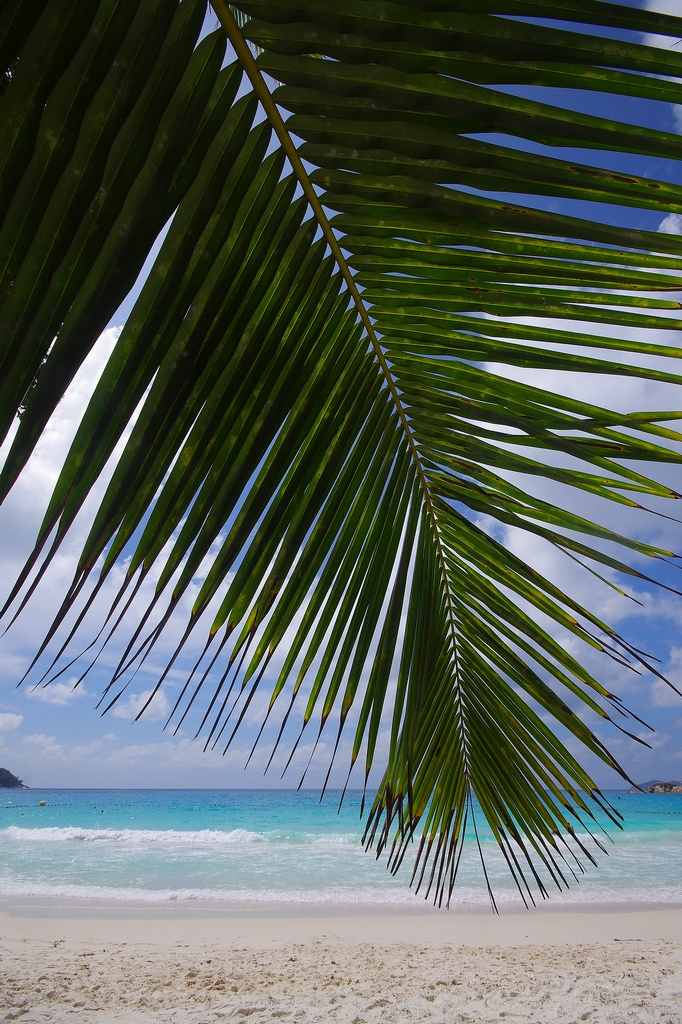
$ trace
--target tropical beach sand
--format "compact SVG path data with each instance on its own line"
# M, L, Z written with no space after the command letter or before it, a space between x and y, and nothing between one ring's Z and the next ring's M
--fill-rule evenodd
M227 909L222 905L157 907L84 904L77 906L14 901L0 906L0 1020L36 1022L212 1024L223 1020L304 1024L326 1020L351 1024L397 1024L421 1021L448 1024L491 1024L502 1020L517 1024L650 1022L680 1024L682 1017L682 911L676 907L618 907L505 910L499 915L459 907L444 913L416 903L415 909L264 905Z

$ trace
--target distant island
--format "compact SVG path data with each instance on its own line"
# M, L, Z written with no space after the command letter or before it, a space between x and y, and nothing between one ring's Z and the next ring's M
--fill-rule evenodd
M0 788L8 788L15 789L17 788L24 789L30 788L24 784L21 779L20 779L5 768L0 768Z
M670 793L677 794L682 794L682 782L654 780L650 780L649 782L643 783L637 788L629 791L631 793L641 792L659 794L666 794Z

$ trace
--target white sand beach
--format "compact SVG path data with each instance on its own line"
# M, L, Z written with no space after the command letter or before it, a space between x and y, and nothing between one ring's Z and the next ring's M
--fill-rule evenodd
M346 1024L398 1024L422 1021L446 1024L492 1024L501 1020L524 1024L568 1024L585 1021L597 1024L679 1024L682 1020L682 909L675 907L603 907L578 910L542 907L530 912L505 909L501 915L461 907L439 912L416 903L414 910L276 906L226 910L225 906L148 908L95 905L66 906L29 901L0 905L0 1020L34 1022L212 1024L223 1020L307 1024L329 1020Z

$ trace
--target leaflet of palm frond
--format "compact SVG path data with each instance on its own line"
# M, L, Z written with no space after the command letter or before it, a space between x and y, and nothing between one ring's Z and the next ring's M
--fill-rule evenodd
M409 39L385 41L341 31L335 32L310 23L278 24L255 19L245 24L246 37L263 50L289 55L319 53L342 62L354 64L377 64L412 73L437 73L482 84L508 84L593 90L676 103L677 92L671 83L608 67L587 64L577 65L562 60L562 50L550 44L539 58L537 49L527 52L527 59L517 60L503 57L503 41L497 36L491 36L486 53L472 51L472 40L465 34L458 49L432 50ZM652 64L672 68L665 51L651 49L649 56ZM496 18L487 21L492 32L507 32ZM672 66L679 74L679 61L673 56ZM605 55L615 64L618 59L613 52ZM553 44L557 38L553 29L549 34ZM592 58L598 61L598 53L593 53Z

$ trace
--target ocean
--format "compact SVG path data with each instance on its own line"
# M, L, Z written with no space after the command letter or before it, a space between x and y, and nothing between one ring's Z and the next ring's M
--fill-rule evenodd
M90 899L152 903L210 900L232 904L270 903L407 904L416 900L409 888L409 859L395 878L386 870L385 861L363 851L361 846L360 793L349 792L339 813L337 793L328 793L320 803L318 792L269 790L92 790L35 789L0 792L0 898ZM588 864L586 873L565 892L552 891L551 904L682 903L682 795L646 795L613 792L607 795L624 817L625 832L610 826L609 856L599 853L597 869ZM489 899L474 838L466 844L453 903L487 904ZM490 834L479 823L479 834L493 891L499 903L519 902L519 895Z

